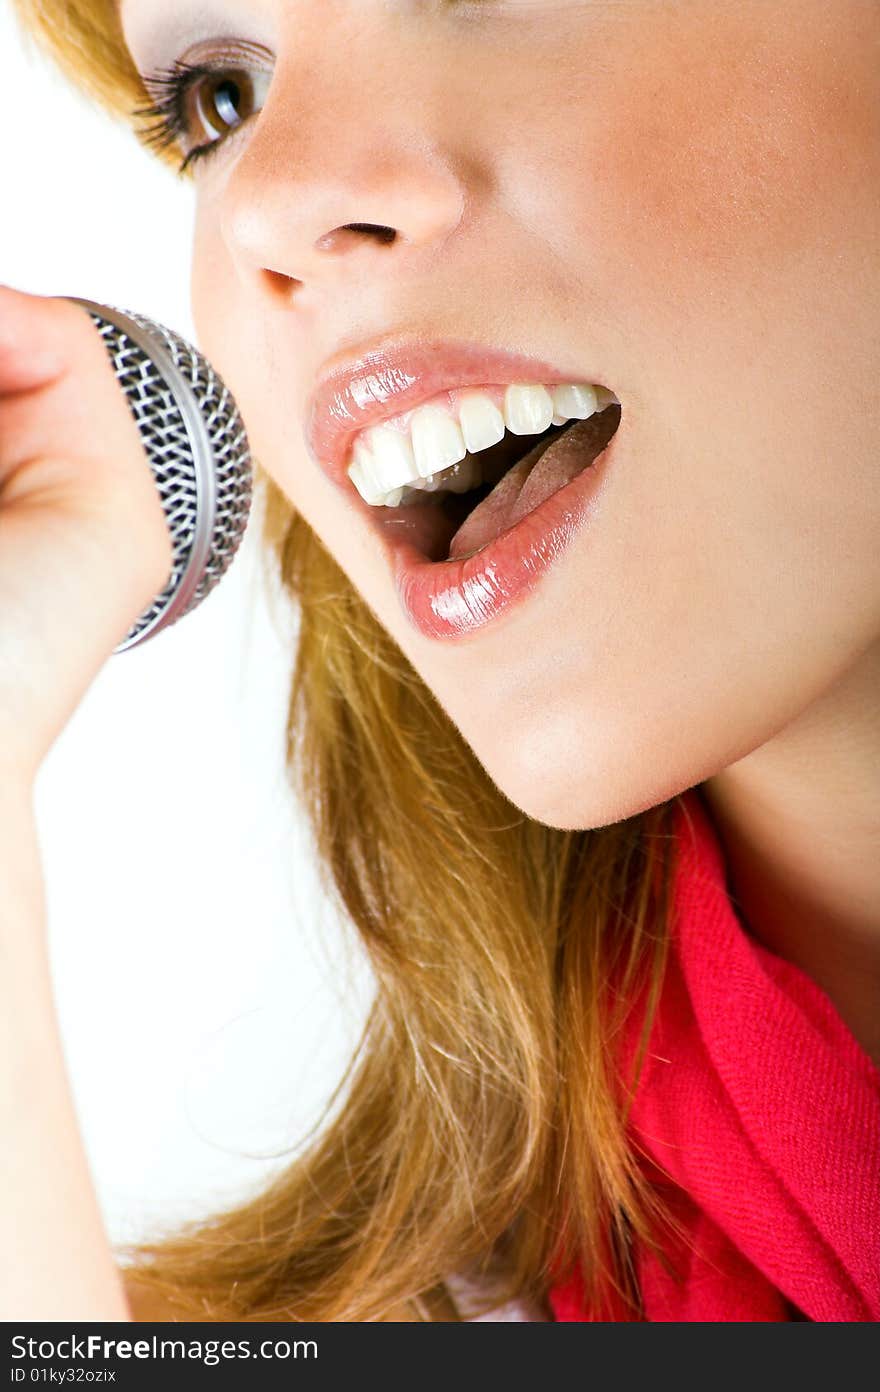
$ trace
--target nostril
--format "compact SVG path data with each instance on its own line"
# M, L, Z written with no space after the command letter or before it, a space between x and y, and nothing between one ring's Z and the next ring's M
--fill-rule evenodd
M315 244L317 251L339 254L349 249L354 249L363 244L364 237L370 238L383 245L388 245L394 242L398 235L396 230L387 226L364 223L354 223L340 226L320 237Z
M295 285L301 283L294 278L284 273L275 271L267 268L264 273L266 278L281 291Z
M386 226L363 223L346 224L344 229L369 234L383 244L390 244L395 240L397 233L395 229Z
M261 273L263 281L272 297L278 300L287 301L301 286L303 282L280 272L277 272L268 268L264 268Z

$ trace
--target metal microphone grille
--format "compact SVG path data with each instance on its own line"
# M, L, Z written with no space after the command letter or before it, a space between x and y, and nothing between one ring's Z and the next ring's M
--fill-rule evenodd
M231 565L246 528L251 508L253 479L250 451L245 429L233 397L209 361L182 337L145 316L76 297L68 297L88 310L105 343L117 377L134 416L163 505L172 540L173 562L168 584L137 621L113 654L124 652L181 619L207 596Z

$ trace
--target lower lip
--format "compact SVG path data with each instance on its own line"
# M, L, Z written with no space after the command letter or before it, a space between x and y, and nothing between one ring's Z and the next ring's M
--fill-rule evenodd
M408 542L398 542L393 545L394 580L401 604L410 622L423 636L439 640L460 639L480 631L525 601L574 538L590 524L622 429L622 421L608 445L586 470L470 558L431 563Z

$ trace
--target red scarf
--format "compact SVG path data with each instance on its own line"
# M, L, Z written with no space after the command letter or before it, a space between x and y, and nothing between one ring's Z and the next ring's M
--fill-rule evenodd
M729 900L720 844L699 796L693 789L680 800L676 824L682 854L675 888L669 968L631 1118L634 1138L660 1168L647 1171L687 1236L668 1251L680 1280L649 1253L637 1253L637 1268L648 1321L880 1321L880 1071L855 1039L828 998L804 972L765 949L743 929ZM552 1288L548 1296L556 1321L589 1321L579 1279Z

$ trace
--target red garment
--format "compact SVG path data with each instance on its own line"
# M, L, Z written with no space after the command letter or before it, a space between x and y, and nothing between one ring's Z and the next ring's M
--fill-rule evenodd
M681 799L675 824L682 854L675 886L669 969L631 1117L634 1137L670 1178L651 1168L651 1178L687 1231L687 1241L669 1253L683 1279L677 1280L648 1252L635 1254L648 1321L880 1321L880 1071L853 1036L826 995L804 972L764 948L741 926L728 895L721 846L698 792L691 790ZM550 1289L549 1300L556 1321L589 1321L578 1279Z

